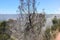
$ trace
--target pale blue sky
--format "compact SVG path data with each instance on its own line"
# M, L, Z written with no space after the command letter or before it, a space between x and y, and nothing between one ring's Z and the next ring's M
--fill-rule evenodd
M41 12L44 7L46 14L58 14L56 13L60 14L60 0L38 0L36 1L41 3L37 6L37 11L40 12ZM19 4L19 0L0 0L0 14L18 14L16 12L18 9Z

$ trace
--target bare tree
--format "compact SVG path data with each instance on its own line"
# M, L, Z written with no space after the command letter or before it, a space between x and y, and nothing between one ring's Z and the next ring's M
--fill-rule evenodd
M41 28L42 28L42 26L44 26L44 23L45 23L45 14L38 14L36 13L36 9L38 9L36 8L36 0L20 0L20 6L19 6L19 11L21 15L21 18L20 19L22 18L22 20L24 20L24 18L25 18L25 20L27 20L27 21L22 21L22 22L20 20L22 26L19 27L25 27L24 30L23 30L24 32L23 32L24 33L24 37L23 40L40 40L40 32L41 32ZM26 14L27 18L24 17L24 15ZM32 9L32 12L31 12ZM24 22L26 22L24 23ZM24 15L23 14L24 14ZM23 22L23 23L22 22Z

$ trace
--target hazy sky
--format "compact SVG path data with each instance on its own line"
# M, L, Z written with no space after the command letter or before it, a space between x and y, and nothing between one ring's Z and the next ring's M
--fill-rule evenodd
M37 11L40 12L41 12L44 7L46 14L57 14L58 13L59 15L60 11L60 0L38 0L36 1L41 3L37 6ZM16 12L18 9L19 4L19 0L0 0L0 14L18 14Z

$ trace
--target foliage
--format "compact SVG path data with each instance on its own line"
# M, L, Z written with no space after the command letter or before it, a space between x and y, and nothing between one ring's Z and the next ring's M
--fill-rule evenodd
M53 24L57 24L58 22L56 16L55 16L52 21Z
M0 40L6 40L10 39L10 35L7 33L6 32L9 27L7 24L7 21L3 21L1 22L0 23Z
M51 30L55 30L59 28L60 30L60 19L58 19L57 20L56 15L52 21L53 23L52 29L51 27Z
M50 29L48 27L45 32L45 36L44 40L49 40L50 38Z
M55 16L52 21L53 25L52 24L51 28L46 29L45 34L45 35L46 38L44 39L48 40L54 38L55 38L57 31L60 32L60 19L57 19L56 16ZM48 39L48 37L49 37L49 38Z
M6 40L10 38L11 37L7 34L0 34L0 40Z
M0 33L5 33L6 27L6 21L4 21L0 23Z

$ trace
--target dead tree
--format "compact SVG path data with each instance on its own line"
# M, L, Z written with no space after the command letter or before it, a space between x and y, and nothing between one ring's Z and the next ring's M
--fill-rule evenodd
M20 6L19 6L20 14L25 14L26 12L27 11L26 17L27 16L27 18L25 18L25 20L28 20L24 24L23 23L21 27L23 27L24 25L25 29L23 30L24 31L24 37L23 40L41 40L39 39L39 35L40 35L41 29L44 24L45 21L44 20L45 20L45 14L38 14L36 13L36 5L35 5L36 4L36 0L20 0ZM24 20L24 18L23 15L21 15L21 18L20 19L22 18L22 20ZM24 2L26 2L26 7L25 5ZM25 10L25 8L28 10ZM31 10L33 11L31 12ZM32 5L32 7L31 6ZM32 9L31 9L32 8ZM23 22L24 22L24 21Z

